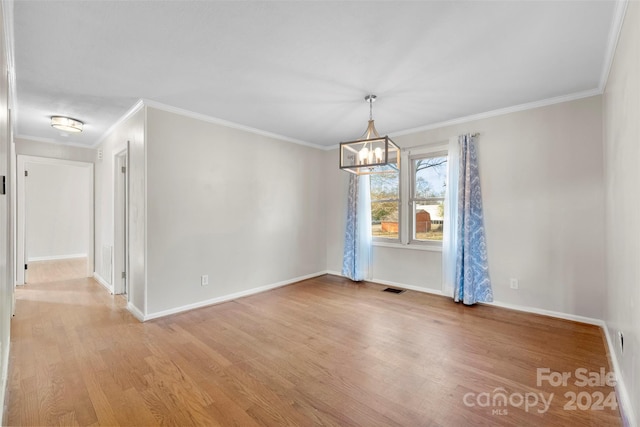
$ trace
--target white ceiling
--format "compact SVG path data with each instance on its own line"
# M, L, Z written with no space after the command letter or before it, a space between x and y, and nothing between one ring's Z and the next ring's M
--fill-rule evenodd
M379 133L390 134L502 108L559 97L600 91L608 69L610 54L618 29L615 1L427 1L423 2L315 1L15 1L14 26L17 125L16 134L20 137L91 146L141 98L153 101L301 141L326 146L359 137L365 129L369 109L363 98L368 93L379 95L373 111ZM50 127L50 115L67 115L86 122L84 133L66 136Z

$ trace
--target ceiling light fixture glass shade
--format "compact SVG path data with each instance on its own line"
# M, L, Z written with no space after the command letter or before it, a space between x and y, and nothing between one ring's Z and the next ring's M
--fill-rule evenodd
M68 117L60 116L51 116L51 126L59 130L66 132L82 132L84 123L78 120L73 119Z
M376 98L376 95L367 95L364 100L369 103L370 109L370 116L367 128L363 135L358 140L340 143L340 168L346 171L359 175L364 175L394 172L399 170L400 156L400 148L387 136L381 137L375 128L374 121L372 117L372 105Z

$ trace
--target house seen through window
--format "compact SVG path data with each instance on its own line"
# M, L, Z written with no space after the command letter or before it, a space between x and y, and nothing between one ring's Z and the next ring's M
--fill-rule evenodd
M447 164L448 156L446 150L410 157L407 168L400 171L389 168L387 173L370 175L372 234L377 241L401 241L401 235L408 235L408 243L425 243L436 244L441 242L443 238L444 215L447 177ZM409 190L406 194L409 200L403 200L400 189L401 179L404 185L408 185Z
M444 214L447 173L447 152L431 154L425 157L411 158L411 203L412 209L411 240L418 241L442 241L443 237Z

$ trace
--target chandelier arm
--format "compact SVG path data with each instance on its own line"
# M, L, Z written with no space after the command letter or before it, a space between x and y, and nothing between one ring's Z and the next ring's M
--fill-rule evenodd
M386 136L381 137L375 127L373 116L373 109L372 104L376 99L376 95L367 95L364 100L369 103L370 109L370 115L366 131L360 138L354 141L340 143L340 168L349 172L359 175L379 174L388 173L392 171L398 171L400 159L400 150L398 146Z

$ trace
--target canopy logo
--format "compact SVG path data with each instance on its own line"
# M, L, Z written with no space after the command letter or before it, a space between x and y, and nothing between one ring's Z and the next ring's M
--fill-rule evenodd
M546 400L544 393L536 393L532 392L522 393L512 393L508 394L504 388L500 387L490 392L482 392L477 394L472 392L466 393L463 397L463 403L468 407L472 407L493 408L492 415L507 415L508 411L507 407L523 407L526 412L534 408L540 413L546 413L550 406L554 396L552 392ZM542 408L538 407L542 402Z
M536 387L570 387L574 389L566 391L563 395L566 400L563 406L563 410L573 411L578 410L596 410L601 411L607 409L614 410L618 408L615 391L611 391L607 394L601 390L590 391L582 390L576 392L574 388L585 388L589 387L610 388L616 386L616 379L615 374L602 368L598 371L590 371L585 368L578 368L573 371L561 372L553 371L549 368L536 368ZM468 407L491 408L491 415L509 415L509 408L522 408L527 413L534 410L541 414L548 412L557 393L541 392L530 392L523 393L517 392L509 393L504 387L498 387L489 392L468 392L463 397L463 404Z

